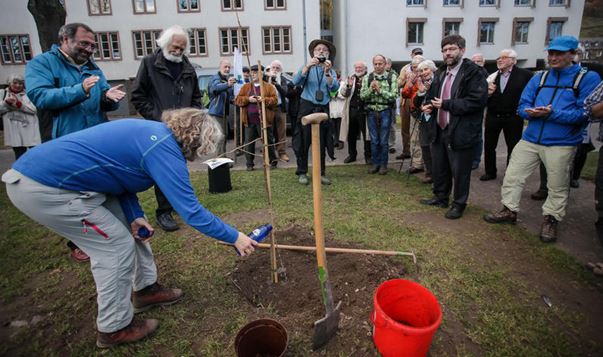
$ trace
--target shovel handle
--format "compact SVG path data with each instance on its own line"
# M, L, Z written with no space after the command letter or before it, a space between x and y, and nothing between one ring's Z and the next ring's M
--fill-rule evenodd
M321 112L317 113L313 113L302 117L301 121L303 125L314 124L319 124L324 121L329 119L328 118L328 114ZM313 161L313 166L314 164L314 159Z

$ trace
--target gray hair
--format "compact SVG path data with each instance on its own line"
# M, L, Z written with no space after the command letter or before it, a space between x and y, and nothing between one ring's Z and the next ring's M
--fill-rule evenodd
M156 41L157 45L163 50L166 50L171 43L174 36L184 36L186 39L186 46L184 51L184 55L188 55L190 53L189 42L189 33L182 26L178 25L174 25L162 31L160 37Z
M15 80L16 81L24 82L24 79L22 75L18 74L12 74L10 75L9 76L7 82L8 85L12 84Z
M504 54L505 54L509 57L515 58L516 60L517 56L518 56L516 51L512 49L504 49L499 53Z
M416 55L412 58L411 63L411 65L417 65L426 60L425 59L422 55Z
M62 42L65 37L69 39L73 39L78 29L81 28L88 32L94 33L94 32L89 26L82 23L70 23L64 25L59 29L58 36L59 43Z
M421 70L427 67L428 68L435 72L437 69L436 65L435 64L432 60L426 59L419 63L419 64L417 68L419 70Z
M278 60L275 60L271 62L270 66L272 67L272 65L277 65L281 67L282 70L283 67L282 62Z

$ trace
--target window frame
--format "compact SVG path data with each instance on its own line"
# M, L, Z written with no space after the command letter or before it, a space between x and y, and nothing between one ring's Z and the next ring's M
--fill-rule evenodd
M413 0L406 0L406 7L414 7L418 8L420 7L427 8L427 0L419 0L422 1L422 4L408 4L408 1L415 1Z
M446 36L445 33L445 29L446 23L459 23L459 35L460 33L460 27L462 24L464 19L462 18L443 18L442 21L442 38Z
M119 61L123 60L123 53L120 40L119 31L96 31L95 34L95 40L98 46L97 50L93 56L94 61L98 62ZM109 58L105 58L102 53L103 49L102 45L102 41L100 41L100 35L105 33L108 37L108 41L110 56ZM119 58L114 58L113 52L114 54L113 42L110 35L117 35L117 41L118 49L120 54ZM98 54L98 56L95 55Z
M443 2L447 1L451 1L449 0L442 0L442 7L446 7L444 8L451 7L455 7L464 8L464 0L458 0L459 2L459 4L458 5L454 4L446 4Z
M34 54L33 49L31 42L31 38L29 34L0 34L0 39L5 38L7 39L8 49L9 50L8 54L11 58L11 62L5 62L4 58L4 54L0 44L0 64L5 65L26 65L30 60L34 58ZM17 37L19 41L19 47L23 57L21 62L16 62L15 59L13 48L10 42L10 37ZM23 37L27 37L29 45L30 58L28 61L24 48L23 43L21 39Z
M102 12L100 2L105 0L85 0L87 1L86 2L88 10L88 15L91 16L111 16L112 14L112 7L111 0L106 0L107 1L109 2L109 11L108 13L104 13ZM98 3L99 7L99 13L97 14L95 14L91 12L90 3L91 1L95 1Z
M547 46L551 40L550 35L550 27L553 22L561 22L562 24L562 29L561 34L563 34L563 26L567 23L568 19L568 17L547 17L547 22L545 36L545 46Z
M528 0L529 3L527 4L517 4L516 2L521 0L514 0L514 7L532 7L532 9L535 5L535 0Z
M499 20L499 18L479 18L478 22L477 33L477 47L479 47L483 45L487 46L490 45L495 45L495 42L496 26ZM492 42L481 42L481 28L483 23L494 23L492 33Z
M146 9L142 12L137 12L136 9L136 0L132 0L132 4L133 14L136 15L155 14L157 13L157 2L156 0L152 0L154 5L154 11L151 11L153 12L147 10L147 1L149 0L143 0L144 4L144 9Z
M162 31L161 29L141 29L137 30L131 30L132 35L134 60L142 60L146 55L154 53L157 48L157 44L156 41L159 37ZM140 57L137 53L135 33L139 33L143 34L145 32L150 32L153 38L151 40L152 44L151 45L152 49L150 53L144 53ZM141 41L143 41L143 52L145 51L144 42L144 38L141 37Z
M189 49L189 57L209 57L208 45L207 28L203 27L204 28L189 28L189 47L195 46L197 53L193 54ZM198 37L199 32L202 32L204 37L204 41L205 53L198 53L199 47L199 35ZM193 39L190 37L194 37L195 42L193 45Z
M482 4L481 2L487 0L479 0L478 5L480 7L484 7L488 8L489 7L500 8L500 0L494 0L494 3L492 4Z
M268 3L268 0L264 0L264 10L267 11L280 11L287 10L287 0L282 0L284 5L281 7L278 6L277 3L280 0L272 0L274 4L274 6L273 7L269 7L267 3Z
M563 4L551 4L552 1L555 1L553 0L548 0L548 6L551 7L566 7L566 8L570 7L570 1L572 0L562 0L563 2Z
M530 27L534 20L534 18L532 17L517 17L513 19L512 33L511 40L511 44L512 46L519 45L524 45L529 44L529 39ZM527 37L525 42L518 42L516 36L517 25L520 23L527 23L528 25Z
M406 21L406 47L410 46L419 45L424 45L425 37L425 25L427 21L427 18L407 18ZM409 39L410 25L413 24L422 24L421 31L422 42L410 42Z
M231 6L230 8L226 8L224 2L226 0L220 0L221 7L221 11L224 12L244 11L244 0L228 0L231 1L231 4L235 4L236 1L240 1L241 5L240 8L236 8L236 6Z
M292 33L292 26L288 25L276 25L270 26L261 26L262 48L262 52L264 55L273 54L293 54L293 47L292 42L293 38ZM280 37L281 51L275 51L274 49L274 29L280 29ZM270 37L271 41L270 45L271 49L270 51L266 51L266 45L264 31L269 29L270 33ZM289 49L287 52L284 48L285 40L285 36L283 30L287 29L289 33L288 35L289 39Z
M182 10L180 7L180 1L182 0L176 0L176 2L177 12L180 13L186 14L187 13L197 13L201 12L201 2L200 0L196 0L198 5L196 10L191 10L190 8L190 4L191 0L186 0L189 8L188 10Z
M241 28L237 27L219 27L218 29L219 47L221 56L228 56L234 54L232 40L231 31L236 29L237 33L237 37L241 39L240 42L240 46L243 48L239 48L242 54L251 55L250 46L251 48L251 43L250 32L249 27L245 27ZM223 52L222 35L222 31L226 31L224 30L228 31L228 40L229 52ZM243 46L244 42L243 40L243 36L241 31L246 31L247 36L247 46Z

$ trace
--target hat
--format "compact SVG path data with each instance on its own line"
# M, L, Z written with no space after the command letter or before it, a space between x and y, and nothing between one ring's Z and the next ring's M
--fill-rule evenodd
M249 67L245 66L242 67L242 72L244 73L248 73L250 71Z
M328 47L329 51L329 59L332 61L336 54L336 48L334 44L326 40L320 39L316 39L312 41L311 41L308 47L309 52L312 57L314 54L314 49L317 45L322 44Z
M418 47L413 49L412 48L411 54L414 55L420 54L421 56L423 53L423 52L422 48Z
M251 71L258 71L258 66L256 63L254 66L253 64L250 68ZM263 66L261 66L261 71L264 71L265 67Z
M562 35L564 36L559 36L551 40L548 47L544 50L552 50L564 52L572 51L577 49L579 45L578 41L574 36Z

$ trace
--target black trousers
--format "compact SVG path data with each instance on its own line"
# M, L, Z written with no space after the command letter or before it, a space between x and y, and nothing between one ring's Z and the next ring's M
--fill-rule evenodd
M173 210L173 208L163 193L156 184L154 187L156 200L157 202L156 216L159 216L166 213L171 213Z
M255 149L256 139L261 137L261 126L258 122L253 124L248 124L248 126L244 128L245 138L245 142L246 146L244 147L247 167L254 167L254 163L255 155L254 157ZM276 157L274 143L274 138L272 128L267 128L268 142L268 150L270 165L277 160ZM262 143L260 140L260 146ZM263 162L263 158L261 161Z
M356 142L361 134L362 135L361 139L363 140L364 144L364 154L365 158L369 159L371 157L370 140L368 140L366 125L367 116L365 111L363 109L355 108L350 108L349 113L349 125L347 138L348 146L348 152L349 156L353 157L357 157L357 144Z
M452 150L450 146L451 142L448 131L448 127L443 130L438 127L436 140L431 145L433 192L434 196L441 200L448 201L451 191L453 194L453 204L464 209L468 199L469 193L473 152L473 146L467 149L457 150Z
M27 146L21 146L17 147L12 147L15 157L15 161L19 159L27 150L33 147L34 146L25 147Z
M600 152L599 155L597 167L595 177L595 190L594 194L595 198L595 207L597 211L599 219L603 221L603 153Z
M296 175L307 174L308 170L308 154L312 139L311 132L311 125L302 125L301 118L309 114L320 112L329 113L328 105L318 105L300 98L300 105L297 119L294 128L294 132L292 141L297 163ZM329 133L328 126L329 125L328 121L323 121L320 125L320 135L321 175L325 176L325 163L326 145ZM315 166L317 163L313 163Z
M523 118L514 115L510 116L499 116L494 113L487 112L485 124L484 141L484 150L485 172L489 175L496 176L497 172L496 163L496 149L501 130L504 136L507 147L507 165L508 163L513 149L521 138L523 130Z

